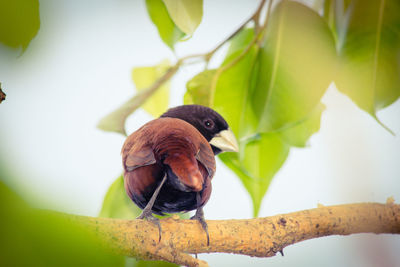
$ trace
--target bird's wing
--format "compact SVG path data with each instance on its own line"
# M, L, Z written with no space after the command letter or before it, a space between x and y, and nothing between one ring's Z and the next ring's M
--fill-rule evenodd
M214 174L216 169L215 158L211 148L206 146L209 144L202 143L201 141L199 150L195 157L206 169L209 175L209 178L212 178Z
M156 163L156 161L152 148L148 146L140 147L138 147L134 145L129 151L126 157L125 164L126 171L132 171L139 167L150 165Z

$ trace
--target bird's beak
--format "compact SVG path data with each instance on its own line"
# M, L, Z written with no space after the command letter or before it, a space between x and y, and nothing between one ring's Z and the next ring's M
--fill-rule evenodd
M211 139L209 143L214 146L218 148L224 152L237 152L239 151L239 147L237 141L233 132L229 129L222 131L218 133Z

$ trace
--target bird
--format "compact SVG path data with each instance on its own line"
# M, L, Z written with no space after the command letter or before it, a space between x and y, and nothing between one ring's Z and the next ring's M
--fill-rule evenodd
M205 221L203 209L210 197L212 188L211 181L216 171L215 156L222 152L238 152L238 144L234 134L230 129L228 124L221 115L209 107L198 105L183 105L169 109L158 118L147 123L128 136L123 145L121 152L124 171L124 186L127 194L130 198L142 211L138 219L145 219L156 224L159 230L159 242L161 238L161 226L158 218L154 217L153 214L162 215L196 210L195 215L191 218L199 221L207 236L207 245L209 245L209 239L208 227Z

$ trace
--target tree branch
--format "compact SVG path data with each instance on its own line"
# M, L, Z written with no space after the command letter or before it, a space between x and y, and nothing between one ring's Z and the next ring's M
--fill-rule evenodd
M346 235L360 233L385 233L400 234L400 205L389 202L385 204L371 203L351 204L325 207L321 205L318 208L273 216L269 217L244 220L213 220L207 221L210 238L210 246L206 244L206 235L197 221L179 219L174 217L161 220L162 232L162 239L158 244L158 229L153 223L142 220L126 220L77 216L68 216L71 220L76 221L95 233L107 246L111 246L112 250L118 254L130 256L148 260L163 260L187 266L207 266L206 262L193 258L188 254L217 252L232 253L260 257L272 257L278 252L282 252L285 247L302 241L314 238L333 235Z

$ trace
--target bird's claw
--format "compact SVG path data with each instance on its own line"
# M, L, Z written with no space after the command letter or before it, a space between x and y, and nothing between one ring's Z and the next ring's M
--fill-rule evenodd
M144 209L142 212L136 219L143 219L149 221L153 223L158 227L159 233L159 243L161 240L161 233L162 231L160 221L158 218L154 217L151 211L152 210L148 210Z
M205 220L204 215L202 211L200 212L196 211L196 214L189 219L194 220L198 220L201 225L207 236L207 246L209 246L210 241L208 229L208 226Z

